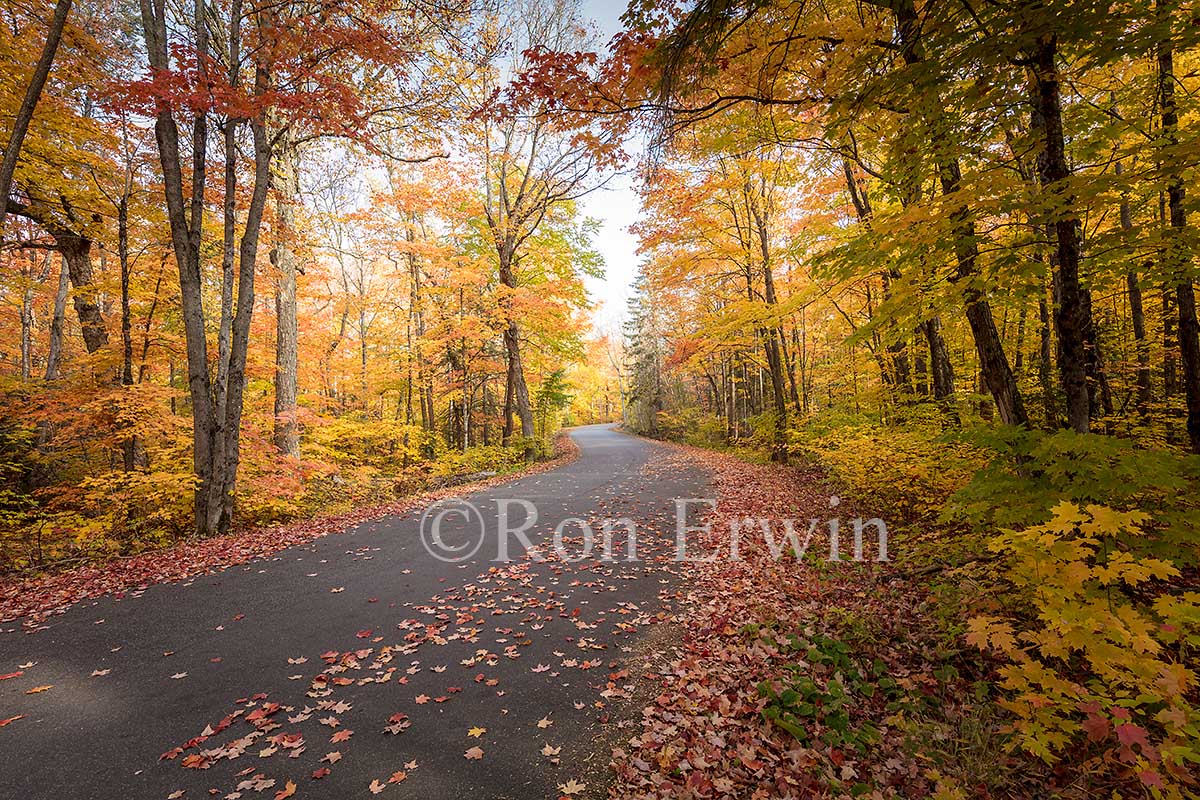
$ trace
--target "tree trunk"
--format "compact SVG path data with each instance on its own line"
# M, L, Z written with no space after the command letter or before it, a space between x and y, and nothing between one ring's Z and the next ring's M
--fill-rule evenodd
M279 452L295 457L300 455L297 415L298 327L297 306L297 268L292 242L297 237L296 207L299 191L296 147L290 134L285 131L278 140L277 167L277 212L278 230L274 231L275 243L271 258L275 271L276 346L275 351L276 373L274 407L275 418L273 435L274 443Z
M173 247L179 272L189 387L193 418L193 464L198 480L194 501L196 533L202 536L227 532L233 518L233 499L240 453L239 448L246 358L254 300L254 275L259 233L270 180L271 146L261 116L250 122L254 143L254 184L237 253L238 263L236 310L232 317L227 370L216 383L210 378L202 288L200 251L206 177L208 121L204 110L192 112L191 195L185 201L179 132L171 109L162 97L155 99L155 131ZM171 69L164 6L144 1L141 5L142 26L151 69L162 73ZM209 47L207 5L199 0L193 5L196 50L200 57L199 80L207 80ZM254 95L261 98L269 89L267 71L259 64L255 71ZM240 3L235 0L231 16L230 48L236 47L241 20ZM236 159L238 154L227 146L225 159ZM233 210L226 204L226 223Z
M1059 427L1060 421L1053 381L1053 348L1050 311L1046 296L1047 288L1043 287L1039 299L1039 330L1040 338L1038 370L1039 382L1042 393L1043 409L1047 427L1053 430Z
M1136 406L1138 413L1144 416L1147 412L1151 396L1151 381L1149 355L1146 333L1143 299L1137 269L1131 269L1126 274L1126 284L1137 365L1136 378ZM1119 207L1119 218L1122 231L1129 235L1133 229L1131 206L1127 197L1123 197ZM1119 162L1114 165L1116 175L1120 176L1124 170Z
M802 404L796 374L795 356L790 351L787 345L787 337L783 329L779 329L779 341L785 374L787 378L790 397L793 407L797 414L803 414Z
M536 434L528 390L524 375L519 345L519 330L515 320L510 320L503 334L507 357L507 380L511 386L512 404L521 425L521 435L525 442L524 456L526 460L532 460L534 456L533 440Z
M1164 285L1160 293L1163 334L1162 344L1163 350L1163 400L1169 404L1170 400L1178 393L1178 374L1176 362L1176 350L1178 346L1175 319L1176 314L1172 288L1168 285Z
M53 63L73 0L57 0L41 55L32 75L21 104L18 110L6 145L3 159L0 163L0 202L7 202L11 193L14 174L24 140ZM4 237L4 216L0 214L0 240Z
M1136 382L1137 395L1136 406L1139 413L1143 415L1147 413L1152 391L1149 355L1142 294L1136 270L1130 270L1126 275L1126 280L1131 319L1134 336L1137 363Z
M239 246L239 262L236 311L234 319L224 427L226 440L224 448L225 458L221 484L221 504L216 529L222 533L227 532L232 524L236 484L240 458L240 431L245 383L245 371L255 297L255 271L259 236L268 193L271 184L272 144L265 127L265 121L261 115L249 123L253 134L255 171L253 187ZM268 91L268 75L262 66L256 68L255 95L260 97Z
M977 265L979 251L975 226L965 202L960 202L950 215L954 225L954 248L956 260L955 282L962 286L963 297L985 384L995 401L1002 423L1026 427L1028 419L1020 393L997 331L989 302L976 283ZM901 55L909 66L921 64L925 60L919 40L920 22L913 0L897 0L893 8L901 45ZM940 150L934 154L943 195L954 196L961 186L961 173L958 159Z
M1089 357L1086 366L1087 383L1089 399L1089 414L1092 419L1111 416L1115 411L1102 350L1099 340L1099 334L1092 309L1091 290L1083 289L1082 296L1085 316L1092 321L1088 328L1088 334L1085 343Z
M118 255L120 267L121 295L121 321L122 355L121 384L127 388L134 384L133 373L133 357L132 324L130 301L130 268L128 238L128 204L131 182L127 174L124 190L118 206ZM140 443L136 434L131 433L122 440L123 467L126 472L132 471L136 468L139 458Z
M514 425L514 397L515 389L513 377L513 371L506 366L505 394L503 412L502 445L509 446L515 430ZM506 360L508 350L506 345Z
M66 231L60 231L56 238L60 251L66 264L74 291L72 297L87 352L93 354L108 344L108 335L94 285L90 252L92 241L86 237Z
M26 260L29 266L22 268L24 284L21 294L20 320L21 326L20 353L21 382L27 382L32 378L33 360L33 338L34 316L33 302L35 297L34 285L45 281L49 274L50 254L46 255L44 268L39 276L35 277L37 259L34 253L30 252Z
M432 393L422 346L425 336L422 286L420 268L415 250L410 249L407 255L410 283L410 315L416 341L415 355L417 367L418 397L422 428L426 431L433 431L436 424ZM416 242L416 215L410 212L407 223L406 238L411 246Z
M1092 322L1080 278L1080 245L1078 220L1069 210L1075 198L1060 193L1071 173L1066 160L1061 110L1060 85L1057 68L1057 41L1054 33L1040 36L1032 54L1033 69L1032 128L1043 135L1043 146L1037 160L1042 188L1066 206L1048 224L1056 243L1056 285L1058 289L1055 320L1060 352L1059 367L1067 404L1068 425L1078 433L1087 433L1090 428L1090 396L1088 382L1089 365L1094 365L1095 354L1087 344L1092 337Z
M65 310L69 287L69 274L65 261L60 258L59 269L59 280L51 319L48 352L45 375L46 381L53 381L60 378L63 337L63 327L65 319Z
M186 344L187 372L193 420L193 466L198 482L194 497L195 532L200 536L217 532L210 524L208 510L213 478L212 469L215 418L211 395L200 264L200 238L203 219L203 198L207 161L207 117L204 111L194 112L192 119L191 199L185 201L179 131L167 99L159 97L155 106L155 132L173 247L180 278L181 302ZM164 5L142 1L141 7L142 25L151 70L167 72L170 68ZM197 38L196 49L201 57L201 71L207 69L208 39L204 2L194 2L194 18Z
M1028 308L1026 300L1022 296L1019 312L1015 347L1014 366L1014 372L1018 375L1023 375L1025 367L1025 350L1026 327Z
M763 337L775 412L774 438L772 452L772 460L784 464L788 463L787 432L787 403L785 392L782 360L778 338L780 332L777 325L764 326L761 332ZM777 305L777 297L775 293L766 210L760 208L747 192L750 210L754 218L758 240L764 283L764 299L769 308Z
M1200 455L1200 335L1193 284L1187 273L1189 256L1181 235L1187 223L1184 202L1185 192L1182 177L1177 167L1169 167L1167 193L1171 235L1168 242L1164 266L1175 286L1175 302L1178 312L1178 340L1187 413L1186 428L1191 450ZM1169 12L1159 0L1156 5L1168 24L1166 38L1159 42L1157 56L1162 129L1169 148L1177 145L1178 115L1174 92L1176 79L1174 74L1173 49L1170 39ZM1179 162L1171 153L1162 162L1168 165L1175 165Z
M55 240L55 247L63 258L63 265L75 290L72 297L87 352L93 354L108 344L108 335L94 283L91 259L92 239L79 232L84 227L69 205L65 205L61 213L55 213L39 200L32 197L28 205L9 200L7 204L8 213L20 215L34 222Z
M940 405L952 423L957 425L960 421L954 402L955 393L953 367L945 341L941 333L940 317L935 316L922 322L921 326L929 351L930 375L935 401Z
M512 437L512 410L520 420L522 437L525 441L524 456L527 461L531 461L535 454L533 443L536 433L527 385L525 379L520 350L520 335L517 323L510 313L503 337L507 357L506 380L506 441ZM502 283L511 289L516 289L516 279L512 264L512 249L506 246L500 249L500 260L499 276Z

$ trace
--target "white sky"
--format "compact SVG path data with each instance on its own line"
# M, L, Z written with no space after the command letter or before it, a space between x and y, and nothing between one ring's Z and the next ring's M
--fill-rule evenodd
M640 206L631 175L620 174L613 177L605 187L584 197L580 204L585 215L600 220L602 227L593 243L605 260L605 276L604 280L586 279L589 294L598 307L594 310L594 323L598 333L619 333L631 287L637 271L636 240L627 229L638 217ZM619 17L625 12L625 0L582 0L582 12L595 22L605 43L621 28Z

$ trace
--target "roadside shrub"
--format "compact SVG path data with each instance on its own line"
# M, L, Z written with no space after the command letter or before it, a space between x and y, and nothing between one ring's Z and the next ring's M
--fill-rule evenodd
M1146 529L1154 535L1139 537L1131 545L1195 563L1200 539L1200 458L1167 451L1141 449L1126 440L1094 434L1082 435L1069 431L1049 433L1011 428L979 428L962 437L990 455L987 463L948 500L944 516L947 520L965 522L978 529L1012 528L1039 525L1050 519L1053 507L1064 499L1080 504L1099 504L1122 511L1153 509L1155 514Z
M314 472L313 467L304 464L297 459L278 453L267 433L253 429L243 429L235 509L238 523L253 526L271 524L286 520L304 512L305 478Z
M338 465L371 466L387 471L394 471L401 466L424 460L432 435L417 425L411 425L398 420L367 420L348 416L322 420L320 424L306 427L302 450L306 458Z
M901 425L884 425L860 416L833 413L812 418L791 432L790 447L808 453L829 469L837 482L849 487L868 505L899 523L934 524L950 497L969 482L977 471L987 463L986 450L968 440L952 440L944 434L939 420L933 415L918 415Z
M1180 576L1180 569L1170 561L1138 553L1149 522L1148 514L1064 501L1052 508L1050 519L1041 524L1003 532L991 542L991 549L1007 558L1006 577L1013 590L1007 614L975 616L969 623L968 642L1000 657L1001 705L1012 714L1013 744L1050 763L1068 756L1079 765L1090 750L1095 769L1133 776L1155 796L1176 798L1195 788L1194 771L1200 760L1200 708L1196 703L1196 674L1191 664L1200 641L1200 592L1177 590L1167 582Z
M85 479L77 485L64 487L44 494L45 506L26 520L19 537L27 548L8 566L21 567L58 561L128 555L168 544L187 531L191 526L193 476L189 473L164 468L153 470L110 470Z
M725 445L725 428L723 422L715 415L694 407L686 407L675 411L662 411L657 414L657 423L660 437L667 440L701 447L720 448Z
M448 450L438 456L436 460L430 464L430 474L442 477L455 477L493 471L499 473L506 472L523 463L522 449L518 447L504 447L497 445L471 447L466 450Z

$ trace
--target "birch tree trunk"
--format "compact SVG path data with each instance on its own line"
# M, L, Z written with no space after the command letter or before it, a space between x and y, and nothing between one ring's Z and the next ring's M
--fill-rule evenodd
M275 271L276 346L275 351L276 376L274 406L274 443L279 452L295 457L300 455L297 411L298 332L297 285L297 268L292 242L297 233L296 206L299 193L298 170L296 146L289 132L283 132L278 139L276 160L277 172L276 192L277 196L276 215L279 228L271 258Z

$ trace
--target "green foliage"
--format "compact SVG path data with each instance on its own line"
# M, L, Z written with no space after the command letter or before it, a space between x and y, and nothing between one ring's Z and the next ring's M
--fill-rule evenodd
M538 417L543 449L545 440L552 431L551 423L558 424L564 411L569 407L574 397L568 390L569 385L565 377L565 368L559 368L547 374L538 389L534 399L534 410Z
M852 716L857 706L880 693L889 706L904 703L904 693L893 678L887 676L884 663L876 660L864 668L855 659L852 647L844 642L819 633L804 637L792 634L784 651L803 659L788 666L788 678L777 682L764 681L758 687L758 693L768 701L761 712L764 718L806 744L818 740L830 746L848 745L862 752L866 746L878 741L880 732L868 723L854 724Z
M565 369L561 368L548 373L545 377L537 392L535 400L535 406L538 410L547 412L560 411L568 406L572 399L572 394L568 391L569 386L565 378Z
M990 460L947 502L944 518L968 523L979 529L1045 524L1057 504L1064 499L1080 504L1100 504L1119 510L1155 509L1147 526L1155 532L1154 538L1139 537L1135 545L1185 558L1186 563L1195 563L1200 542L1200 458L1159 450L1140 449L1126 440L1098 435L1081 435L1068 431L1049 433L1008 428L979 428L962 435L961 442L986 450Z
M974 601L952 578L934 585L934 606L946 611L942 623L1001 659L999 687L1012 745L1051 763L1065 757L1082 764L1089 752L1117 777L1136 777L1153 796L1185 797L1184 779L1200 760L1200 709L1196 704L1195 652L1200 640L1200 594L1182 590L1181 569L1197 564L1200 459L1170 451L1141 449L1130 441L1106 436L982 426L949 435L933 424L882 425L858 416L826 414L793 431L792 443L827 464L836 478L875 509L940 530L963 530L954 542L975 542L986 530L1004 530L989 546L1005 567L972 566ZM800 698L773 694L770 714L794 725L811 686L799 688ZM934 554L917 540L905 559L945 558L944 541ZM962 607L991 606L961 626ZM996 743L982 736L978 747L985 751ZM986 601L977 596L980 584L990 587Z

